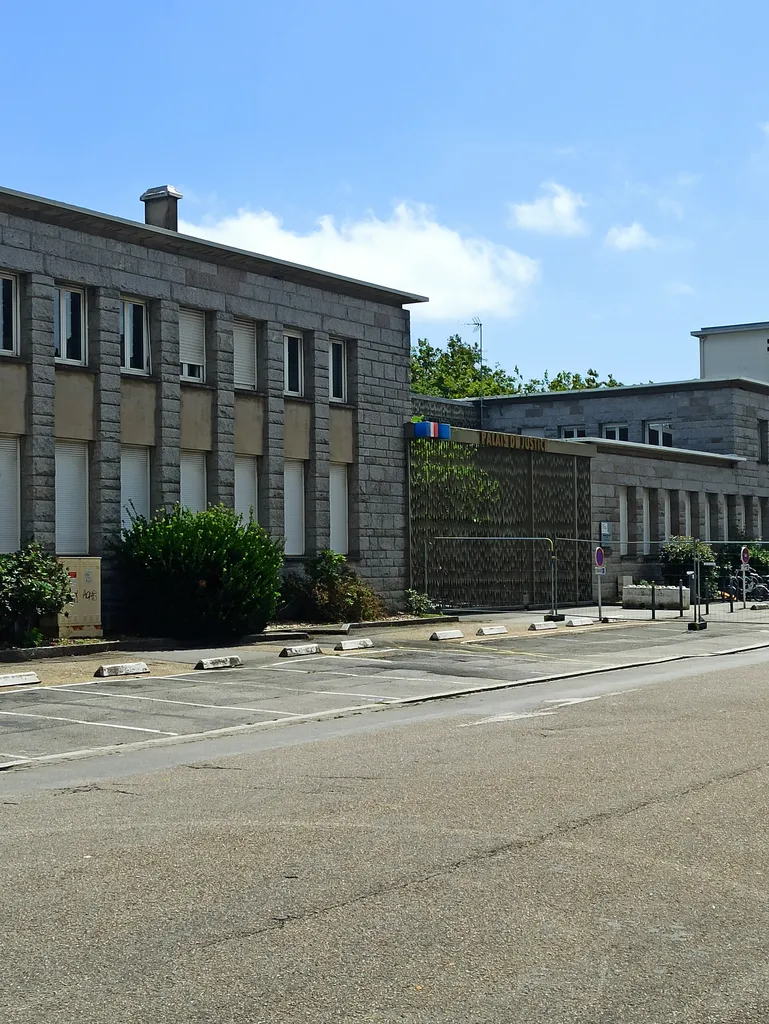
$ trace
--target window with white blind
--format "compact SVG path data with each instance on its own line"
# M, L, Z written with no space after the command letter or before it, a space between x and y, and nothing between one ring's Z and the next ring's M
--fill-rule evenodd
M63 288L56 288L54 303L54 337L55 357L58 361L72 364L85 365L87 361L86 344L86 308L85 293L81 289Z
M57 442L55 450L55 518L56 552L60 555L86 555L89 549L88 490L88 444L76 442Z
M182 379L200 382L205 381L205 313L186 309L179 309L179 345L180 375Z
M203 511L207 508L206 459L206 452L183 450L180 456L180 500L182 505L194 512Z
M149 449L145 447L123 446L121 450L121 528L129 529L133 519L137 517L149 518L150 508L150 456Z
M234 345L234 384L239 387L256 388L257 379L256 342L256 325L253 321L236 318L233 325Z
M245 524L251 519L258 522L258 494L257 471L257 458L252 456L235 455L234 496L235 509L243 518Z
M348 554L348 468L346 464L331 463L330 468L330 547L335 553Z
M20 497L19 474L19 442L17 437L0 437L0 553L8 553L18 550L20 543Z
M286 460L284 464L284 515L285 555L294 556L305 554L305 494L304 461Z
M284 390L287 395L302 396L304 392L303 339L299 334L284 334Z
M16 278L10 275L0 274L0 354L11 355L18 353L18 298Z
M120 322L121 368L129 372L147 375L150 371L149 325L146 304L132 299L122 299L120 305Z

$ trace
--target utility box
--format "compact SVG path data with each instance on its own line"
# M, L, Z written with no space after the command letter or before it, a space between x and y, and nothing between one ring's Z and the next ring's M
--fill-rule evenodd
M97 557L71 557L63 556L58 559L67 569L70 579L74 603L68 605L58 617L58 635L63 638L89 637L103 637L101 587L101 559Z

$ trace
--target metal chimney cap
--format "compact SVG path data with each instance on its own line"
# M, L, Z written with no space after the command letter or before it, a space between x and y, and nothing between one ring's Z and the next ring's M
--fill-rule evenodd
M172 185L163 185L147 189L140 197L140 201L145 202L151 200L166 198L170 198L179 199L183 198L182 193Z

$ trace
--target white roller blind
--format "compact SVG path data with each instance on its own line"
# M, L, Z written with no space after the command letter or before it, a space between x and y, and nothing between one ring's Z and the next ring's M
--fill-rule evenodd
M239 386L256 387L256 337L255 324L251 321L239 319L235 319L233 327L234 339L234 383Z
M185 309L179 309L179 336L180 354L179 358L183 376L191 376L202 380L204 376L205 354L205 315L201 312ZM187 367L193 367L200 366L200 374L188 372Z
M17 437L0 437L0 552L5 553L16 551L20 545L19 484L19 443Z
M182 451L180 459L180 476L181 492L180 496L181 504L187 508L196 512L205 510L207 506L206 481L206 456L204 452L188 451Z
M121 527L130 528L133 516L142 516L149 519L150 456L148 448L126 446L121 449Z
M56 553L62 555L82 555L88 553L88 447L86 443L66 442L57 442L55 453L55 511Z
M284 464L284 515L285 551L286 555L302 555L305 551L305 506L304 463L300 461L292 461L287 460Z
M249 456L235 456L235 510L243 516L244 524L253 516L254 521L258 521L257 461L255 457Z
M346 464L339 464L331 463L330 468L330 546L335 553L347 554L348 548L348 484L347 475L348 469Z

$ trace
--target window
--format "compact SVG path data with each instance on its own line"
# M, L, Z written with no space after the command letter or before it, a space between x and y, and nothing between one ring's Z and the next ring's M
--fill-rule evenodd
M252 456L235 455L234 498L235 509L243 518L246 523L250 520L258 521L258 495L257 472L257 459Z
M332 464L330 466L330 547L335 553L348 554L348 469L346 464Z
M769 462L769 420L758 420L758 461L765 464Z
M672 447L672 434L669 423L648 423L646 427L646 442L650 445L659 446Z
M292 334L284 334L284 390L286 394L299 396L303 395L304 388L303 347L303 340L301 336Z
M648 555L651 549L650 516L650 497L648 488L643 488L642 501L642 532L643 554Z
M305 554L305 504L304 461L286 460L284 464L284 515L285 555L294 556Z
M121 368L131 372L146 374L150 373L150 353L147 309L144 303L129 299L123 299L120 304L120 324Z
M67 442L57 442L55 450L55 534L56 552L60 555L83 555L88 553L88 447L87 443Z
M150 512L150 461L149 448L143 447L123 446L121 450L121 527L125 529L130 528L133 519L140 516L148 519Z
M620 555L628 555L628 493L626 485L618 487L619 505L619 529Z
M628 441L628 425L610 424L612 425L604 425L602 429L602 436L606 439L624 441Z
M572 427L561 427L561 439L573 439L586 437L586 431L584 428Z
M54 301L54 334L55 358L61 362L84 365L86 359L85 293L80 290L65 288L57 288Z
M205 380L205 314L200 312L186 309L179 309L179 323L180 375L183 380L202 382Z
M206 452L183 450L180 454L180 500L182 505L194 512L204 511L207 507L206 462Z
M257 379L256 344L256 324L252 321L236 318L233 325L234 345L234 385L241 387L256 388Z
M333 340L330 343L330 375L329 384L331 401L347 402L347 376L346 353L346 342Z
M16 354L18 350L17 341L17 326L18 320L16 279L8 275L0 275L0 354Z
M17 437L0 437L0 553L6 553L18 550L20 543L20 513L19 504L20 498L19 475L19 442Z

